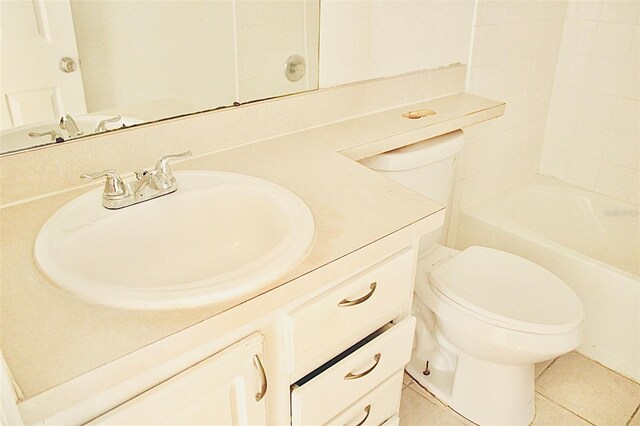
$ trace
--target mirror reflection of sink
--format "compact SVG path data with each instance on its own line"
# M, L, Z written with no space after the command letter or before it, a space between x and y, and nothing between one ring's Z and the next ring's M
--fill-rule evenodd
M29 136L30 132L42 133L54 130L59 131L65 140L70 139L69 134L60 128L58 121L47 121L11 128L1 132L0 137L0 152L5 152L18 150L34 146L53 143L49 136L33 137ZM83 132L83 136L94 134L97 126L103 120L113 119L117 115L88 115L73 117L80 131ZM143 121L133 117L125 116L121 116L120 120L113 122L109 122L105 123L106 130L112 130L143 123Z
M180 188L175 193L119 210L107 210L101 206L102 188L91 191L73 200L50 217L36 237L34 255L39 270L55 284L89 301L115 307L137 309L166 309L198 306L232 299L260 289L287 273L305 256L314 238L315 226L310 210L296 195L274 183L244 175L222 172L191 171L174 173Z

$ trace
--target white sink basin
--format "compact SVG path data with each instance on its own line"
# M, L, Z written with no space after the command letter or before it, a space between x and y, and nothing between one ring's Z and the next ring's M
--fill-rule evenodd
M115 307L137 309L165 309L198 306L235 298L258 290L284 275L304 257L314 238L315 230L313 219L308 207L293 193L271 182L243 175L221 172L191 171L174 173L179 186L178 192L118 210L108 210L101 206L102 188L88 192L65 205L46 222L36 237L34 253L38 269L55 284L89 301Z
M54 143L49 136L33 137L29 137L29 132L35 132L40 133L55 130L59 131L65 140L69 140L70 138L67 132L61 129L58 122L54 121L48 122L41 122L12 128L2 132L0 135L0 152L8 152L40 145ZM115 117L115 115L89 115L73 117L80 131L84 133L83 136L94 134L96 127L100 121ZM125 116L121 116L121 120L104 124L107 130L120 129L123 125L127 127L134 125L143 123L143 121L136 118Z

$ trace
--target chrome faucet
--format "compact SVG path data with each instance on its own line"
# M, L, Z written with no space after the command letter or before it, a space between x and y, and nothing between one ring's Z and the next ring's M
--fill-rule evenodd
M59 124L61 129L65 130L69 133L69 137L71 138L83 135L85 132L80 131L78 125L70 114L66 114L65 116L60 118Z
M95 173L82 174L80 178L96 179L102 177L106 177L103 195L103 206L108 209L119 209L145 201L175 192L178 188L176 180L171 171L169 165L169 161L187 157L191 155L191 151L189 151L179 154L163 156L156 164L154 170L135 172L136 180L126 184L114 170L106 170Z

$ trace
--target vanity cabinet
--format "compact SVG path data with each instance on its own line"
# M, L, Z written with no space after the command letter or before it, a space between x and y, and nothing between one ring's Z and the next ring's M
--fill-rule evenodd
M89 425L121 425L125 424L182 425L195 424L228 425L266 424L266 378L263 367L264 357L262 348L263 338L261 334L256 333L215 354L190 368L163 382L92 421Z
M285 425L319 425L326 424L375 425L397 422L404 366L410 358L416 321L410 314L417 252L416 247L405 243L364 257L353 256L342 273L340 267L312 293L300 295L281 308L256 317L244 327L209 340L201 335L205 346L180 346L180 352L189 354L191 361L180 369L169 369L167 379L149 380L135 392L124 393L111 388L102 395L109 399L94 395L70 406L66 412L43 417L29 416L29 423L112 425L132 424ZM26 405L25 412L38 408L34 405ZM91 400L105 404L97 407ZM139 371L142 377L150 371ZM194 351L203 355L191 355Z

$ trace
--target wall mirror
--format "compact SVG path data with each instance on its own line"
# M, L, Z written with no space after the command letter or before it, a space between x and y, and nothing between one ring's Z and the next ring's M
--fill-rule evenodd
M1 86L2 91L0 153L14 152L36 146L58 143L96 133L251 101L317 89L318 79L319 0L42 0L2 0L0 4L1 46Z

